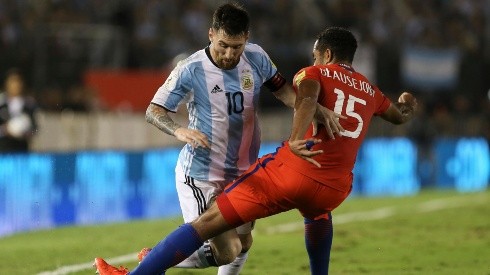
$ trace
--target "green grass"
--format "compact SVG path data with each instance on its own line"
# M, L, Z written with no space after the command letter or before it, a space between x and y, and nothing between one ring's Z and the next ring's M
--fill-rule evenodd
M490 274L490 192L463 194L448 192L425 191L415 197L389 198L350 198L334 212L334 241L331 260L330 274ZM0 274L35 274L42 271L50 271L62 266L90 262L95 256L109 258L138 251L145 246L151 246L181 223L180 217L159 221L135 221L130 223L80 227L72 227L18 234L0 239ZM242 273L246 275L265 274L309 274L308 261L303 241L302 218L296 210L258 221L254 233L254 243L247 263ZM384 209L391 215L377 220L349 221L342 220L346 215L359 212L366 213L380 208ZM216 274L216 268L201 270L172 269L166 274ZM293 224L289 231L269 233L277 224ZM92 274L93 270L85 270L73 274ZM125 264L130 267L136 266L136 261ZM431 200L431 205L422 206ZM367 213L359 217L369 217Z

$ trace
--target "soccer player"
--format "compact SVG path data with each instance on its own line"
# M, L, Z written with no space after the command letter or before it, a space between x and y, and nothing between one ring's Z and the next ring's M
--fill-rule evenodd
M166 81L157 91L146 112L147 121L166 133L186 143L180 153L176 167L176 187L185 223L191 222L206 210L216 195L220 194L227 184L248 169L250 165L256 161L260 145L260 132L257 115L257 108L260 90L263 85L286 105L293 109L296 95L293 89L280 74L264 50L256 44L247 43L249 35L249 17L247 11L235 4L224 4L214 11L212 25L208 33L210 42L209 46L195 53L178 64L170 74ZM253 220L221 234L205 244L176 267L189 268L202 268L210 266L220 266L217 274L238 274L247 258L247 253L252 243ZM332 134L342 130L334 113L318 105L318 119L332 128ZM189 113L189 126L184 127L173 121L168 112L176 112L179 106L185 102ZM140 261L150 249L143 249L139 256Z
M100 258L96 258L95 265L100 274L165 274L165 270L186 258L202 245L204 241L245 223L293 209L298 209L307 221L323 223L327 229L330 212L340 205L351 192L353 176L352 171L357 153L373 116L378 116L394 124L401 124L411 119L417 104L415 98L409 93L402 93L397 103L392 103L377 87L373 85L361 74L356 72L351 66L357 46L356 38L347 29L333 27L326 29L318 36L313 48L314 65L300 70L293 79L297 94L291 136L275 153L266 155L257 160L247 171L228 185L208 210L192 222L184 224L157 244L136 269L128 273L123 269L112 267ZM320 127L316 136L313 136L312 121L317 103L347 116L341 123L344 129L340 137L330 139L325 128ZM311 268L311 274L327 274L330 245L328 241L329 232L323 232L312 242L308 240L308 227L306 227L307 250L313 262L322 261L328 263Z

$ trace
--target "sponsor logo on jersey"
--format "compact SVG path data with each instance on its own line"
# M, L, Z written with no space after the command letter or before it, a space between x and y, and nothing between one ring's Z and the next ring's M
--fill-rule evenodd
M269 58L270 63L271 63L273 68L276 69L277 69L277 68L274 62Z
M295 76L294 80L293 80L296 86L300 86L299 85L303 79L306 75L305 69L304 71L303 69L300 73Z
M223 92L223 90L217 85L215 85L215 86L211 91L212 94Z

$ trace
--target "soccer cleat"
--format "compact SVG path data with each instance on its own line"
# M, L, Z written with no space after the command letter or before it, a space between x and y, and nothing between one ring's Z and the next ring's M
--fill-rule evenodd
M142 261L144 257L146 257L148 253L153 249L150 248L143 248L138 254L137 256L140 263Z
M96 273L103 275L125 275L129 273L128 269L121 266L118 268L112 266L106 262L101 258L95 258L94 264L93 265L96 269Z

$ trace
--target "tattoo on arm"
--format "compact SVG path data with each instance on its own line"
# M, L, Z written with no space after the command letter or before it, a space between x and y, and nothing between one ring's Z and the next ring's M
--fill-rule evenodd
M145 117L147 122L155 126L162 131L170 135L174 135L174 133L177 129L181 127L179 124L175 123L172 119L168 114L168 112L161 107L157 106L151 103L146 112Z

